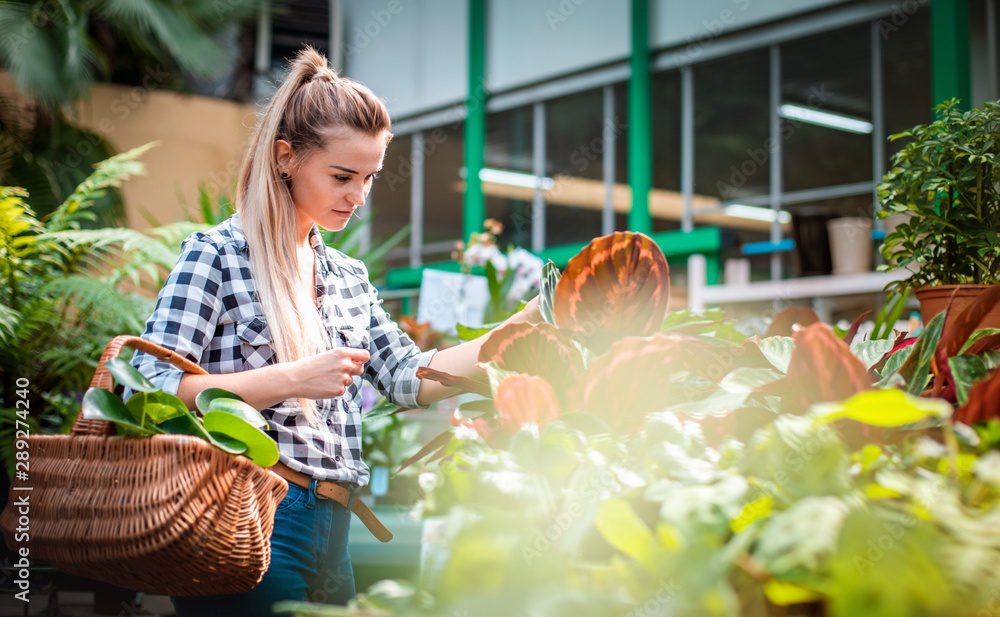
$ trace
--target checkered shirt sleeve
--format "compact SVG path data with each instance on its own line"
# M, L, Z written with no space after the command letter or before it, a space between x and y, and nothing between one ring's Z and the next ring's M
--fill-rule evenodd
M259 302L249 268L248 248L236 215L208 232L194 234L185 241L180 258L161 290L153 313L147 322L143 338L178 352L214 375L257 369L276 362L270 331ZM383 308L363 264L323 245L316 229L311 237L317 256L316 286L321 316L328 333L330 347L341 345L368 349L371 357L363 376L390 400L400 405L416 408L420 382L416 375L417 368L428 364L434 352L422 352L392 321ZM318 423L309 424L295 398L261 411L270 423L266 432L278 443L280 461L315 478L365 485L370 473L362 459L361 380L359 376L341 398L317 400ZM132 363L159 388L175 394L183 373L179 369L148 354L137 352Z

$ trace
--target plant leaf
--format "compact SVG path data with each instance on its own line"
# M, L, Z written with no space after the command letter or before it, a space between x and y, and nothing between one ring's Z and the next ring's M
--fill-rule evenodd
M458 338L463 341L467 341L475 339L491 332L503 322L496 322L498 323L489 324L479 327L469 327L462 324L456 324Z
M796 324L802 327L805 327L821 321L812 309L800 307L791 307L783 310L774 317L764 336L765 339L777 336L788 337L792 336L794 331L792 327Z
M409 408L399 406L387 400L384 400L363 414L364 420L371 420L382 417L393 415L410 410Z
M652 532L645 523L636 513L630 504L622 499L613 498L604 501L599 505L595 519L595 527L607 542L626 555L643 564L649 564L652 548L657 544Z
M983 422L1000 417L1000 370L993 372L989 378L978 382L972 387L969 393L967 402L958 409L955 414L955 420L970 425L977 422Z
M955 392L958 404L963 406L968 400L969 392L976 382L986 379L989 375L989 370L983 357L966 354L962 354L948 359L948 365L955 388Z
M653 240L643 234L628 232L617 232L594 240L571 260L557 285L554 298L554 316L558 327L574 332L590 348L600 353L606 350L613 342L626 336L647 336L659 331L669 303L669 269L663 253Z
M158 388L129 363L118 357L113 357L106 361L105 366L111 373L117 382L137 392L153 392L158 390Z
M218 398L225 398L234 399L238 401L244 400L237 395L227 390L220 388L207 388L198 393L195 400L196 408L203 414L208 412L212 401Z
M478 358L480 364L491 363L503 370L542 377L558 391L564 393L583 375L584 363L581 354L572 338L554 326L543 323L539 324L510 324L497 329L486 340L481 347Z
M252 424L241 415L219 409L211 409L204 415L203 423L206 430L211 434L221 434L245 444L244 454L258 465L267 468L278 462L278 450L276 442L265 433ZM233 399L215 399L213 406Z
M223 433L209 431L213 443L228 453L233 454L244 454L247 450L247 445L244 443Z
M841 418L848 418L875 426L886 427L896 427L916 422L932 416L946 419L952 415L952 406L945 401L939 399L915 397L897 389L873 390L860 393L843 402L814 405L810 412L812 416L829 422Z
M458 388L466 392L474 393L488 398L492 398L492 392L488 383L465 377L453 375L427 367L421 367L417 369L417 377L423 379L428 379L440 383L445 386Z
M782 411L803 412L814 403L842 400L871 387L866 366L851 352L847 344L839 338L823 323L817 323L795 332L793 349L787 373L787 378L783 383Z
M102 420L112 422L118 425L137 431L141 434L148 435L153 434L153 430L138 423L133 417L130 411L118 396L101 388L92 387L87 390L82 401L81 412L86 420Z
M851 345L864 318L871 314L871 310L864 312L857 317L844 337L844 341L849 345Z
M219 397L211 400L208 406L208 411L205 412L206 416L209 412L220 411L228 413L238 417L252 426L259 429L268 430L268 423L261 413L253 407L240 399L224 397Z
M930 369L933 356L944 326L945 313L943 312L935 316L925 327L912 346L912 351L900 367L898 373L906 381L906 389L910 394L917 395L921 394L929 381L931 374Z
M509 433L514 434L524 425L530 423L536 424L540 429L560 414L560 405L552 386L541 377L530 375L513 375L505 379L498 385L494 402L499 415L500 426Z
M178 397L158 390L153 392L137 392L130 397L126 405L136 421L144 423L147 416L152 423L158 424L183 414L187 409L186 405Z
M540 294L539 307L542 317L546 323L555 325L554 306L554 300L555 290L560 278L560 272L556 265L549 259L543 267L540 285Z
M893 345L892 341L885 339L874 339L870 340L860 341L851 345L851 350L862 362L869 370L881 361L884 356L892 349Z

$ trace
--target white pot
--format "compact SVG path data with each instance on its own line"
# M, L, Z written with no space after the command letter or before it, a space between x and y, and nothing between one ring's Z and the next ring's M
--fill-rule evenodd
M832 220L827 223L830 242L831 255L833 263L833 274L840 275L865 273L872 271L872 253L873 247L871 238L873 223L872 218L859 218L847 217Z

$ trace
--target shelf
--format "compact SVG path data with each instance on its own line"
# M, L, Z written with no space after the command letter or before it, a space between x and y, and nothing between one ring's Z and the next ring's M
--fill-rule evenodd
M880 292L890 283L907 278L911 274L904 270L896 270L888 273L877 272L849 275L833 275L748 283L743 285L705 285L704 264L698 256L692 256L689 262L689 285L688 289L689 305L691 309L699 310L710 304L716 304L826 297Z

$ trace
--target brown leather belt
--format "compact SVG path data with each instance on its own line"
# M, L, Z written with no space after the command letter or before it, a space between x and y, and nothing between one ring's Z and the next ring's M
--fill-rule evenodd
M354 512L377 539L383 543L391 540L393 535L362 500L356 498L351 489L331 481L318 481L316 487L316 493L325 498L333 500ZM283 463L279 462L269 469L289 482L306 489L310 486L311 476L301 472L293 470Z

